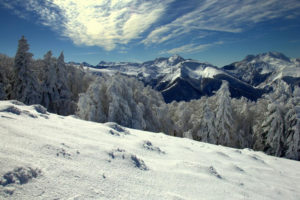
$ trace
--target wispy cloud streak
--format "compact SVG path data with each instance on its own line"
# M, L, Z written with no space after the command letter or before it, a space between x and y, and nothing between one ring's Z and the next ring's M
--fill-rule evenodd
M194 43L185 45L171 49L162 51L161 54L170 54L172 55L177 54L188 53L204 51L206 49L216 45L220 45L224 43L222 41L218 41L220 42L216 42L207 44L198 44Z
M249 0L245 1L237 0L206 0L191 11L180 16L174 20L155 29L142 41L146 45L162 43L170 39L176 38L181 35L190 33L192 31L203 31L226 32L236 33L241 32L250 27L258 23L278 18L295 18L300 16L300 2L297 0L289 0L285 1L279 0L270 0L266 1L256 0Z

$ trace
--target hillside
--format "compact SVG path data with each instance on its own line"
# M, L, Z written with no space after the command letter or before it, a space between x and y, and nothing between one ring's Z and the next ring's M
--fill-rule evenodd
M258 199L295 199L299 199L300 193L300 162L270 156L247 149L236 149L203 143L187 139L171 137L161 133L146 132L122 127L114 123L102 124L80 120L72 116L65 117L48 113L45 108L38 105L26 106L18 101L0 101L0 199Z

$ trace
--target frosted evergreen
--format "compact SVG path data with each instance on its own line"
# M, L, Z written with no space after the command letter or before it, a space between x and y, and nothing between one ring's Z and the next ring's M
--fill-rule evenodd
M32 64L32 56L34 55L29 52L29 46L24 36L22 36L22 37L19 41L18 45L18 49L15 58L14 65L14 69L15 73L13 83L13 98L23 102L27 104L36 104L41 102L41 94L39 93L40 89L38 81L31 70L30 67Z
M217 101L216 120L215 125L216 123L216 128L218 132L218 143L224 145L229 146L233 146L235 138L234 139L233 132L233 121L232 112L231 101L228 83L224 81L221 86L221 87L216 94Z

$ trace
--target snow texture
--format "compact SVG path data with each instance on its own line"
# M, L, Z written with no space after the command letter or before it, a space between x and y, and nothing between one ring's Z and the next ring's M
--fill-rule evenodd
M27 106L11 101L0 101L0 199L160 199L262 199L266 200L287 199L298 200L300 196L300 163L296 161L269 156L249 149L236 149L193 141L189 139L172 137L161 133L154 133L125 128L114 123L102 124L80 120L72 116L63 117L45 112L41 113L42 108L36 109L37 105ZM108 132L112 130L123 137L116 137ZM38 117L33 118L23 113L29 113ZM48 118L40 116L45 114Z

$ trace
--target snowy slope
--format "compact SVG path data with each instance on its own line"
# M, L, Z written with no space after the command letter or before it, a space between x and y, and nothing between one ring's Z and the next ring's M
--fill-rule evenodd
M202 143L187 139L175 138L159 133L153 133L124 128L112 123L101 124L79 120L71 116L65 117L47 113L41 106L26 106L14 101L0 101L0 199L265 199L300 199L300 163L295 161L273 157L246 149L240 150Z

